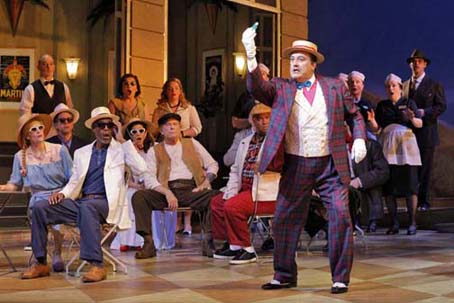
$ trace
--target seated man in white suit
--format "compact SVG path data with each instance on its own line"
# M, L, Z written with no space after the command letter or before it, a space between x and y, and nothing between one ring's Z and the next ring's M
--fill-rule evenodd
M271 114L271 108L263 104L259 103L252 108L249 118L254 132L241 141L233 164L230 173L226 191L212 198L211 202L212 224L213 238L219 240L228 240L229 245L215 251L214 258L221 259L231 259L229 264L242 264L256 262L257 256L251 243L247 219L254 214L273 214L275 209L275 201L277 196L280 177L279 173L268 171L261 175L256 174L256 170L268 128Z
M85 121L85 126L93 131L96 141L77 150L74 156L73 173L67 185L59 192L53 193L48 200L37 201L32 216L32 246L37 262L21 275L23 279L31 279L50 275L46 259L47 251L47 228L48 224L76 223L80 230L80 258L92 264L90 271L82 277L82 282L96 282L106 279L106 271L103 265L103 258L101 246L101 232L100 223L105 222L114 224L118 222L122 213L120 228L129 228L131 223L127 214L127 207L120 209L119 205L125 198L125 165L129 166L135 175L142 176L146 171L146 164L142 158L137 152L130 140L125 142L120 131L119 117L110 113L107 107L97 107L91 111L91 118ZM119 142L112 138L114 134Z

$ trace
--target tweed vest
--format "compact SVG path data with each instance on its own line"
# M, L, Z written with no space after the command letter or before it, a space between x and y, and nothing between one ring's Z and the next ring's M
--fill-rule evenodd
M183 138L180 142L182 146L182 159L185 164L189 170L192 174L197 186L198 186L204 181L205 177L204 170L193 143L192 144L192 139L187 138ZM161 142L153 147L155 152L157 169L157 177L160 184L167 188L170 174L171 166L171 159L168 154L165 148L165 143Z
M330 154L328 143L328 119L325 98L320 86L318 84L312 107L304 95L301 89L297 91L288 122L285 135L285 153L306 157L319 157L326 156Z
M51 98L48 93L44 87L41 81L38 79L31 84L33 87L35 95L34 99L34 103L32 109L32 113L41 113L50 114L59 103L63 103L66 104L66 99L64 87L63 83L55 79L54 89L54 93Z

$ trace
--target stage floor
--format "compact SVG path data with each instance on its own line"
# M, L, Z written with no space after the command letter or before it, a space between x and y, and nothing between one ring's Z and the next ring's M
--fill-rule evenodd
M262 291L259 286L273 278L272 253L259 253L258 263L245 265L229 266L227 262L205 258L200 255L198 235L181 239L182 248L159 253L157 258L138 261L134 259L134 252L113 252L129 265L127 275L121 272L113 273L110 269L107 280L92 284L84 284L77 278L60 273L48 277L31 280L19 280L19 273L7 273L9 268L4 256L0 253L0 302L183 302L187 303L216 302L232 303L247 302L279 302L283 303L298 302L368 302L394 302L403 303L412 302L437 303L454 302L454 234L442 234L431 231L418 231L417 236L406 236L405 230L401 230L401 235L385 236L382 229L377 234L366 236L366 245L361 241L355 241L355 258L349 292L345 294L335 295L330 294L330 272L327 256L321 249L323 242L317 240L310 255L303 251L299 251L297 259L299 274L298 287L290 290ZM23 246L30 240L27 231L0 231L0 240L20 272L24 270L31 252L23 252Z

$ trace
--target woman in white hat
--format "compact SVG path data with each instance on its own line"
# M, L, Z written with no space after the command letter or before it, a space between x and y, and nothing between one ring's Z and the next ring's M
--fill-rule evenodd
M15 154L14 159L11 177L7 184L0 185L0 191L15 191L19 190L23 187L29 188L32 194L29 204L29 209L32 210L35 203L40 200L46 200L50 194L63 188L71 176L72 172L72 161L68 150L61 145L45 142L45 138L48 134L52 126L52 120L50 116L46 114L24 114L18 119L17 143L21 149ZM55 246L53 261L53 265L54 271L64 271L64 264L61 258L61 243L63 238L56 226L52 231L54 235Z
M388 162L390 170L390 178L383 188L383 192L391 221L390 227L385 234L397 234L399 231L399 222L397 216L397 209L396 198L401 197L406 197L407 209L410 225L407 232L408 236L416 234L416 214L418 187L418 168L421 164L420 154L415 135L413 129L422 127L422 121L417 115L417 105L412 99L402 99L402 82L401 78L391 73L385 78L385 85L388 95L388 99L380 101L377 106L375 114L371 114L370 124L372 130L380 133L379 140L382 145L384 154Z

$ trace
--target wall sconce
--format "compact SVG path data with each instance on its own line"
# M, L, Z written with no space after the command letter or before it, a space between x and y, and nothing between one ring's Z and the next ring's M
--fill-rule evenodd
M72 80L75 79L76 79L77 75L78 68L80 60L80 58L71 57L69 58L64 58L64 60L66 64L67 74L68 78Z
M234 52L233 55L235 59L235 71L237 75L241 78L243 78L245 74L246 61L246 57L244 53L240 52Z

